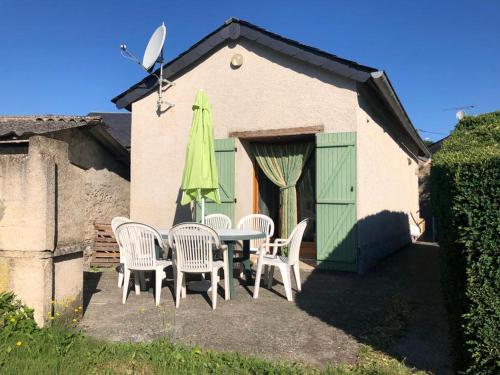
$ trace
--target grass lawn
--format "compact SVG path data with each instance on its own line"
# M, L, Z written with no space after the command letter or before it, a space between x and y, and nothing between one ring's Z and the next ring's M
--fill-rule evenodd
M342 366L336 367L328 367L322 370L291 363L274 363L234 353L220 353L177 345L161 340L146 344L134 344L130 343L116 344L93 340L73 331L58 327L51 327L28 334L16 333L2 339L0 346L0 373L5 374L87 374L256 374L406 374L418 374L400 362L373 350L368 347L363 347L359 354L359 363L353 367Z

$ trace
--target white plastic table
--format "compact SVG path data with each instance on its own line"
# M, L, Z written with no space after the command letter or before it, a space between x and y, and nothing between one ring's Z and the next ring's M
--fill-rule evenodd
M230 290L230 298L235 297L235 290L233 280L233 266L234 262L241 262L244 266L247 283L251 284L250 244L250 240L263 238L267 237L265 233L259 231L247 229L215 229L222 241L228 243L228 275ZM243 241L243 256L235 259L234 256L232 243L238 241ZM168 230L159 230L159 232L165 240L168 236Z

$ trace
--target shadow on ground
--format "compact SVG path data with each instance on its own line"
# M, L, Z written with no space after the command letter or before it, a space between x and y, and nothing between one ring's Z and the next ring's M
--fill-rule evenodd
M390 255L364 275L328 271L314 270L303 284L302 292L295 297L297 306L312 316L351 335L360 343L368 345L403 361L409 366L439 374L452 373L449 355L448 330L441 293L439 274L438 247L432 244L416 243ZM315 298L307 298L314 294Z
M94 272L84 271L84 280L83 303L83 314L86 312L92 296L101 291L97 287L99 283L102 273L100 272Z

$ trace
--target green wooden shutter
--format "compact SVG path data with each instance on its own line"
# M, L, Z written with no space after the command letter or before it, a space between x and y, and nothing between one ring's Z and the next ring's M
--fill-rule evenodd
M356 182L356 132L340 133L316 134L316 198L317 230L317 261L319 267L347 271L357 271Z
M205 207L205 214L221 213L227 215L234 223L235 190L235 139L231 138L229 139L216 139L214 144L215 146L215 154L218 171L219 185L219 190L221 201L220 205L210 201L207 201ZM201 222L201 208L197 203L196 212L196 220Z

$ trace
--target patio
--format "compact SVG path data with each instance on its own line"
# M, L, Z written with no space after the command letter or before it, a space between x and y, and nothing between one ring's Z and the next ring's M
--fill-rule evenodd
M293 304L285 300L283 285L275 283L273 292L261 287L259 299L253 301L251 294L253 287L238 285L236 298L226 302L219 293L217 309L213 312L208 295L188 293L177 311L174 306L171 280L163 285L160 307L155 307L153 295L145 291L138 296L131 291L125 305L121 305L121 291L116 285L116 273L110 269L100 273L85 272L85 313L81 326L87 335L113 341L146 341L164 337L176 342L218 350L240 352L270 359L309 363L315 366L323 366L328 363L355 363L360 344L366 344L404 361L409 365L421 369L449 373L447 330L439 285L437 247L429 244L414 244L391 256L366 275L336 272L302 271L303 289L301 294L294 294Z

